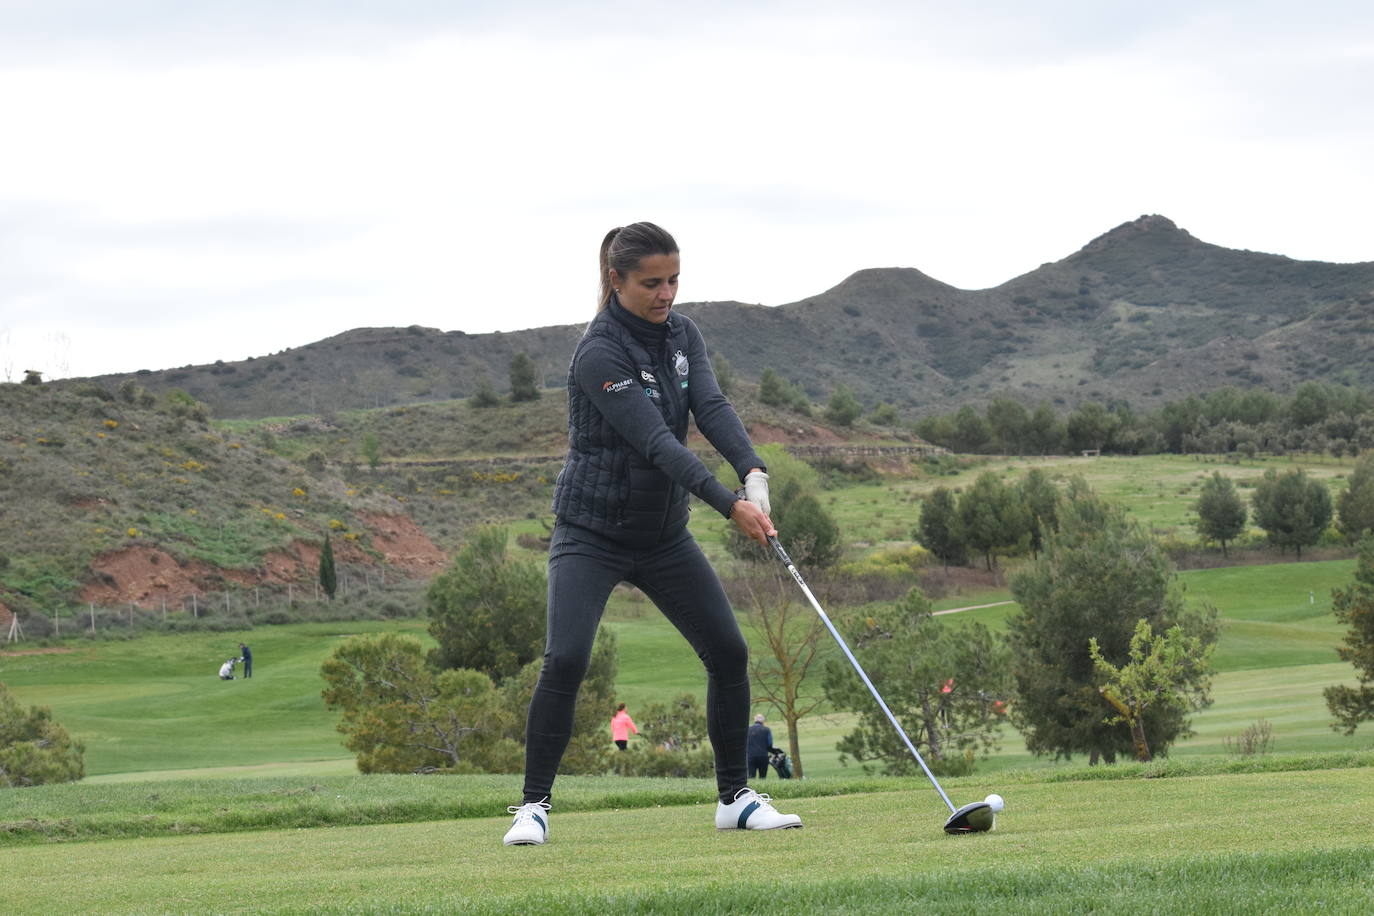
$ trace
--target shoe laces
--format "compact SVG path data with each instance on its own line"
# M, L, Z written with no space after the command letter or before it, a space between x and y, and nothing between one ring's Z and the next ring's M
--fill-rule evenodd
M549 811L552 805L544 801L525 803L519 806L508 806L508 813L515 815L515 824L526 823L533 819L536 814Z
M760 807L775 810L771 804L771 796L767 794L758 792L749 787L745 787L737 792L735 799L736 803L742 799L751 799L759 803Z

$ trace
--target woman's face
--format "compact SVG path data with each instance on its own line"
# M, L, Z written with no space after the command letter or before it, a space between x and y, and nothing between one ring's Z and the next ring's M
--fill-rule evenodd
M680 257L678 253L649 255L643 258L638 268L623 276L613 269L609 271L612 287L617 290L620 302L628 311L640 318L656 324L665 322L668 318L677 292L680 268Z

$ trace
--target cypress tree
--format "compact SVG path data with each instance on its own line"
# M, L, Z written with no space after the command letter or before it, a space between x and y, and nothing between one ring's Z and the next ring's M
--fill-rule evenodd
M319 581L320 585L330 600L334 599L337 586L335 563L330 535L326 532L326 537L319 561Z

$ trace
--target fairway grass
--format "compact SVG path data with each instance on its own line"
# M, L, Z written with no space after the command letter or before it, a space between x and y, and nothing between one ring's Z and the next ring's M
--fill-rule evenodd
M1017 781L1003 790L1008 805L992 833L952 838L939 830L947 813L929 786L787 800L782 807L802 815L806 829L760 833L713 830L713 802L553 814L548 846L503 848L506 815L442 821L69 843L7 848L0 889L7 913L192 913L242 911L260 913L575 912L965 912L980 907L1006 912L1232 913L1287 910L1359 913L1374 909L1374 852L1366 842L1374 826L1374 780L1363 768L1176 778L1096 781ZM992 787L966 785L958 795L979 797Z
M250 632L157 634L126 641L67 640L64 653L0 656L0 678L21 702L51 707L57 720L86 745L87 778L92 782L306 775L321 779L354 771L336 724L339 719L322 704L319 666L349 634L386 631L407 633L432 644L421 619L260 626ZM1262 718L1273 726L1275 752L1360 751L1372 745L1368 730L1347 737L1331 730L1321 690L1330 685L1354 682L1355 669L1335 658L1343 633L1330 611L1330 589L1350 582L1353 559L1189 571L1180 575L1189 600L1210 601L1222 614L1213 705L1193 716L1196 734L1175 745L1172 754L1205 755L1225 753L1225 743ZM702 697L705 677L688 644L647 600L616 594L605 623L619 636L618 698L635 711L687 692ZM860 770L840 763L836 743L855 727L852 713L805 717L799 728L801 758L807 777L854 777ZM1003 589L971 601L966 597L947 599L943 607L992 604L936 618L951 627L980 622L998 631L1018 608ZM978 766L981 773L1013 768L1055 768L1054 761L1029 755L1019 734L1007 726L1000 749ZM254 679L220 682L213 672L241 638L251 644L259 661ZM755 709L768 715L777 745L787 747L787 736L775 711L759 703ZM820 646L821 660L842 657L829 639Z
M124 641L67 640L68 653L0 656L0 678L22 702L50 707L60 724L86 745L86 770L92 776L112 774L336 760L347 755L335 726L338 717L327 710L321 696L320 664L349 635L387 631L409 633L432 645L422 620L401 620L295 624L224 633L152 634ZM255 655L255 677L224 682L217 678L218 665L236 651L240 641L249 643Z

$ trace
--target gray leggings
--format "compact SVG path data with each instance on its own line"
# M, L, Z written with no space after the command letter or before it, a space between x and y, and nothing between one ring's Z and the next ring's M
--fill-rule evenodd
M705 666L708 680L706 705L707 731L714 753L717 785L721 800L728 803L746 783L746 742L750 705L750 689L746 645L721 584L694 539L686 529L663 542L638 549L624 546L591 531L561 522L555 526L549 553L546 651L527 715L524 802L529 803L551 797L553 780L571 735L577 693L588 668L596 631L612 588L623 580L641 589L688 641Z

